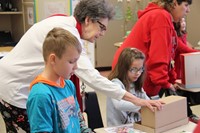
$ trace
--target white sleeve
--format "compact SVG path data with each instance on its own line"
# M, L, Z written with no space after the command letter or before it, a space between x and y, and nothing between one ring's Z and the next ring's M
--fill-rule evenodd
M137 106L134 104L128 101L122 100L118 101L114 99L112 99L113 104L115 108L122 111L126 111L137 112L141 109L141 106Z
M134 104L128 101L123 100L119 101L115 100L116 99L111 99L112 102L115 108L121 111L125 111L138 112L141 108L141 106L137 106ZM112 82L119 86L121 89L121 90L125 90L125 88L122 82L118 79L114 79L113 81L112 79Z
M122 99L126 92L126 90L123 90L118 86L106 78L100 75L100 74L93 66L91 62L85 52L83 51L81 54L77 64L78 64L78 69L75 70L75 72L76 76L80 78L82 81L95 90L100 92L110 97L115 99L120 100Z

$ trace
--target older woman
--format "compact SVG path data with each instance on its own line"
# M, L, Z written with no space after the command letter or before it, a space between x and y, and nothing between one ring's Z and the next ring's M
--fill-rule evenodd
M7 132L16 132L18 126L19 127L28 132L29 130L29 125L27 121L26 108L26 103L29 92L29 85L32 80L42 71L44 67L44 63L42 55L42 45L45 37L49 31L55 27L61 27L69 31L76 36L78 40L82 43L82 39L87 40L93 42L105 33L109 20L114 16L113 7L105 0L81 0L77 5L74 12L74 16L55 15L35 24L26 32L18 43L12 51L7 55L0 60L0 96L2 100L0 105L0 109L6 124ZM147 106L153 110L152 104L156 106L160 109L162 105L159 101L144 100L140 99L125 91L121 89L116 85L107 79L101 76L98 71L94 69L85 51L83 51L78 62L78 69L74 72L80 79L86 83L91 87L102 92L108 96L117 99L124 99L141 106Z

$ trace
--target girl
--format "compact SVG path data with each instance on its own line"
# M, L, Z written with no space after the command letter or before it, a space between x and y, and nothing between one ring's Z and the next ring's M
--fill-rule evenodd
M182 18L181 18L180 22L176 23L174 23L174 26L178 36L179 41L180 40L186 45L191 48L193 48L193 47L187 40L187 36L186 25L186 21L184 17Z
M175 23L174 22L174 27L176 31L178 38L178 47L175 53L175 71L177 75L177 79L181 79L182 78L182 74L181 72L183 68L182 63L181 65L180 55L184 53L198 52L198 50L193 49L192 46L187 40L186 22L184 16L179 22ZM200 102L196 100L193 99L199 99L196 97L199 97L200 93L195 92L195 93L182 90L177 90L177 91L179 95L187 97L187 108L189 120L195 123L198 123L199 119L199 117L194 114L193 114L192 110L190 106L191 106L191 102L193 101L193 103L197 104Z
M135 96L142 99L149 99L142 87L143 83L144 75L144 64L145 56L142 52L135 48L125 48L120 55L117 63L115 68L111 72L109 76L107 77L113 82L118 85L123 89L131 93ZM140 115L139 111L141 107L133 104L124 100L118 101L114 99L108 98L107 101L107 122L108 126L114 126L140 121Z
M187 37L186 26L185 18L183 18L179 21L181 22L175 23L174 22L174 27L178 36L178 48L176 52L175 53L175 70L177 75L177 79L181 79L182 78L181 71L182 68L180 64L180 54L194 52L198 52L198 50L192 49L192 45L187 41Z

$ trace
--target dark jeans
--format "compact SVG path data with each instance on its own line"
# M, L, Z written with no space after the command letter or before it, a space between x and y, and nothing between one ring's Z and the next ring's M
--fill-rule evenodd
M19 127L28 133L30 132L30 128L27 115L26 110L27 109L22 109L11 105L5 102L6 101L1 101L0 104L0 111L4 120L6 127L6 129L7 133L17 133L17 130L19 130Z

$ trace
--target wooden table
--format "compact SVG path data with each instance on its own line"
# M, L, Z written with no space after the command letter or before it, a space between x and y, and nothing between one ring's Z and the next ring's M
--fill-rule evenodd
M0 59L3 57L14 48L9 46L7 47L0 47Z
M14 48L10 46L6 46L4 47L0 47L0 52L8 52L12 50Z
M187 133L191 132L192 133L196 126L196 124L192 122L187 123L189 124L183 125L178 127L165 132L162 133ZM105 130L106 128L97 128L99 129L95 129L93 130L97 133L110 133L105 131L107 130Z

